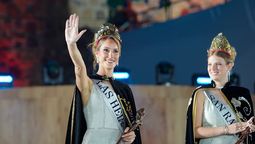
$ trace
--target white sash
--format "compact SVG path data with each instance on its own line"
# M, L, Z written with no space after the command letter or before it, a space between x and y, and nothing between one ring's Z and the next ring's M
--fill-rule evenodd
M102 92L102 94L104 98L104 100L106 104L110 110L116 118L118 120L120 129L123 130L125 127L125 121L121 105L118 99L116 93L109 87L110 86L102 82L102 80L95 80L96 85L100 92Z
M214 93L210 90L205 90L204 93L212 104L213 104L219 113L222 118L226 123L227 124L229 125L235 123L233 122L237 122L235 113L231 108L230 106L225 104L221 102L221 99L220 101L216 95L215 97L215 93Z

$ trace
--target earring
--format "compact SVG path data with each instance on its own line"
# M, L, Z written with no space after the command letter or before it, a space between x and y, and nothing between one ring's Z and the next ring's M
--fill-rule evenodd
M99 60L97 56L96 58L96 62L99 63Z
M228 73L228 81L230 81L231 75L229 70Z

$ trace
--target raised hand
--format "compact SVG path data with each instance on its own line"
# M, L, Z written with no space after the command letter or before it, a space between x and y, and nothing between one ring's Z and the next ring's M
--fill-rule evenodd
M86 31L86 29L81 31L82 32L78 32L79 17L75 14L71 14L73 15L70 15L69 19L66 20L65 35L66 42L68 45L75 44Z

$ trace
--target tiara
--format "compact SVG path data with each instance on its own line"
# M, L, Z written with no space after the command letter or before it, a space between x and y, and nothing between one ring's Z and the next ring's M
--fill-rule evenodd
M221 33L218 34L218 35L213 38L210 48L207 52L208 52L208 56L209 56L213 55L216 51L220 51L225 53L230 56L230 59L233 63L234 61L236 56L236 52L234 47L232 47L225 36Z
M98 41L105 37L111 37L115 38L121 42L122 41L120 37L120 35L116 26L112 24L108 23L101 25L97 33L95 33L95 40Z

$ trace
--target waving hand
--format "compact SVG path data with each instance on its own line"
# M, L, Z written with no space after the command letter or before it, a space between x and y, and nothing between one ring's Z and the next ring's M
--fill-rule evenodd
M87 30L83 30L80 32L78 32L79 17L75 14L71 14L73 15L70 15L69 19L66 20L65 34L65 38L68 45L71 44L73 44L77 42L80 38L86 31Z
M72 14L66 21L65 33L65 37L69 53L73 63L75 67L75 70L76 84L78 88L81 92L83 97L83 101L85 105L86 104L88 100L88 98L90 94L90 85L92 85L92 82L87 75L86 67L80 52L79 51L76 43L80 38L86 31L87 30L83 30L80 32L78 32L78 28L79 18L76 14Z

